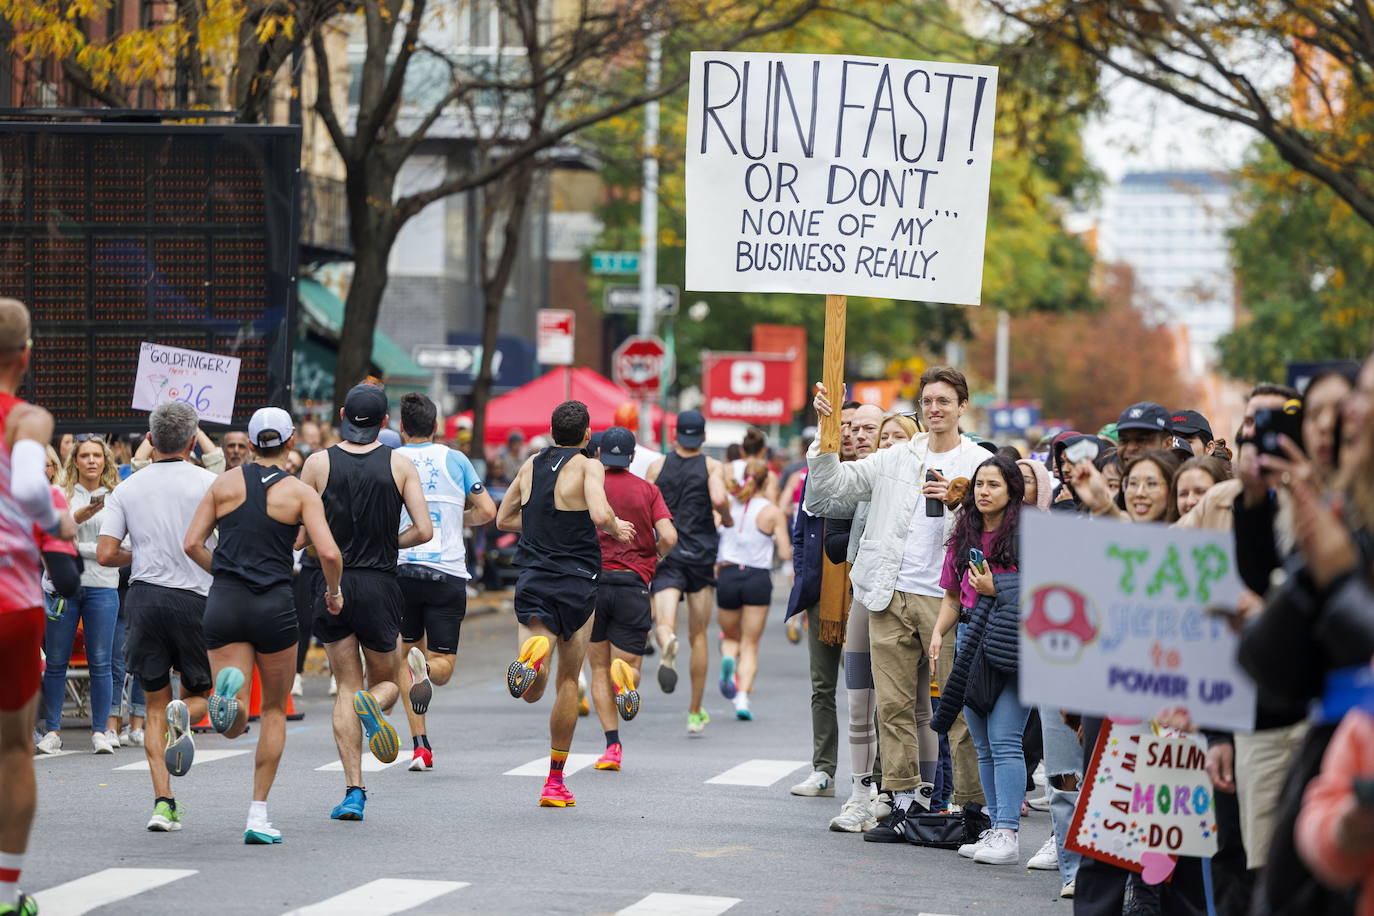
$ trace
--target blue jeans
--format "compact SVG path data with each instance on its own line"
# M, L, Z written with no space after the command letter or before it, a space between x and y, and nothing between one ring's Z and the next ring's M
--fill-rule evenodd
M1067 884L1075 879L1081 859L1080 854L1066 849L1065 844L1079 792L1056 789L1053 784L1055 779L1070 774L1082 776L1082 751L1075 731L1065 724L1057 709L1040 707L1044 753L1044 765L1047 778L1046 791L1062 881Z
M1030 711L1019 702L1016 676L1009 677L990 714L986 718L965 705L964 710L965 719L977 753L980 777L988 804L988 812L994 828L1019 830L1021 803L1025 794L1026 771L1021 740Z
M117 588L95 588L82 586L75 597L67 599L65 611L57 620L47 619L44 640L46 667L43 678L43 699L46 711L47 731L60 731L68 665L73 651L75 635L79 620L83 629L90 685L92 731L105 731L112 700L112 659L119 604ZM50 610L54 599L44 596Z
M121 602L120 612L117 618L112 659L112 696L111 715L121 717L129 716L143 717L146 713L146 701L140 678L127 676L125 643L127 631L127 618Z

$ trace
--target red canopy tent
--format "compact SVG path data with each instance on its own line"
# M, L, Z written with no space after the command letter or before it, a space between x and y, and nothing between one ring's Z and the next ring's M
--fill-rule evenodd
M580 400L588 406L593 432L601 431L613 425L615 410L633 399L615 383L587 367L564 367L551 370L543 376L487 402L485 440L488 445L503 444L513 430L519 430L528 439L548 434L552 409L567 399ZM470 411L447 418L446 438L455 438L458 418L473 416ZM657 405L651 405L651 420L656 431L660 427L662 412Z

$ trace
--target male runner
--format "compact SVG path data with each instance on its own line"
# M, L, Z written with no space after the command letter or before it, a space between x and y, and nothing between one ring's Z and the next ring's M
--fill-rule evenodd
M398 577L404 601L401 630L412 682L406 711L414 746L410 770L423 772L433 768L433 757L424 715L433 697L433 686L447 684L453 674L462 621L465 615L469 574L466 563L464 528L484 525L496 517L495 505L466 455L432 441L437 429L437 408L424 394L408 393L401 400L403 446L399 452L416 467L435 536L428 542L400 551ZM402 529L409 525L409 514L402 514Z
M605 497L603 465L582 454L590 439L589 414L583 402L566 401L552 411L551 430L554 444L526 460L512 481L497 513L498 529L522 532L515 562L524 567L515 588L515 612L520 624L521 653L507 671L508 688L513 696L533 703L542 696L549 676L551 644L558 643L556 698L550 715L551 767L539 801L542 807L574 806L576 800L564 783L563 771L577 721L577 683L591 632L601 558L597 529L624 543L635 537L634 525L618 519Z
M615 426L602 433L599 456L605 470L604 492L614 513L634 525L635 537L624 545L605 533L600 534L601 566L589 652L592 670L592 696L606 739L606 753L593 765L599 770L620 770L623 751L617 725L617 712L628 722L638 713L640 699L637 691L641 662L653 620L648 588L657 560L673 549L678 537L659 489L633 473L632 464L636 451L635 435L627 428Z
M183 547L187 555L215 578L206 601L203 625L216 687L208 702L210 721L215 730L231 739L243 734L248 721L248 673L257 667L263 687L252 796L243 840L248 845L268 845L283 842L267 816L266 802L285 743L286 704L294 676L299 627L292 587L293 547L299 526L304 525L321 561L329 611L337 614L343 608L340 587L342 560L327 523L319 494L287 472L285 462L295 436L292 417L278 406L256 410L249 423L247 434L257 460L244 463L217 478L201 502L186 533ZM213 552L205 544L217 527L219 541Z
M53 419L47 411L14 396L28 367L31 350L29 312L20 301L0 297L0 421L5 432L0 454L0 915L35 916L38 904L20 891L18 885L37 800L31 733L40 691L41 666L40 659L45 623L40 577L40 561L33 530L34 524L66 541L75 540L76 526L68 513L56 511L45 473L47 444L53 437Z
M401 661L399 641L403 599L396 575L398 551L430 540L434 535L415 464L375 440L388 418L388 402L382 388L362 383L349 390L340 413L342 442L308 456L300 478L321 494L329 527L342 554L345 568L341 583L344 606L339 614L330 610L323 595L315 602L314 635L323 642L338 687L333 716L334 734L346 781L345 799L330 812L333 819L362 821L367 794L362 779L360 740L365 736L373 756L385 763L394 761L399 752L398 735L382 713L392 707L399 696L398 677ZM402 504L415 522L409 529L397 534ZM358 660L360 646L366 665Z
M128 627L125 648L128 671L140 679L148 701L144 744L155 796L153 814L146 828L160 832L180 830L182 812L171 790L170 775L184 776L192 764L195 752L190 725L205 715L212 680L203 627L205 603L212 577L186 555L183 544L193 515L217 476L187 461L196 440L198 418L194 408L173 400L158 406L149 416L149 436L153 451L153 463L132 475L106 498L96 558L103 567L132 566L125 606ZM170 673L173 668L181 674L181 698L173 700ZM129 551L120 546L127 535L132 545Z
M653 597L657 641L664 654L657 675L660 686L666 694L674 691L678 678L675 665L677 651L676 616L679 601L685 594L689 613L690 668L692 692L687 729L690 734L700 734L710 719L702 705L708 662L707 630L714 601L714 566L718 551L717 514L722 527L733 523L721 462L700 453L705 434L705 419L698 411L690 410L678 414L674 451L655 462L645 478L660 489L678 532L678 544L657 566L650 589Z

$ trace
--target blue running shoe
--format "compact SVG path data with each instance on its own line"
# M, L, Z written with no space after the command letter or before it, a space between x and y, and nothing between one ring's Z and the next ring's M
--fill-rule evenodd
M735 659L730 656L723 656L721 661L720 690L725 699L734 700L738 689L735 677Z
M233 727L239 711L239 703L237 696L245 681L245 675L240 669L231 666L223 668L216 677L214 691L208 699L208 717L215 730L222 734Z
M334 808L330 815L332 819L351 821L362 821L364 817L364 811L366 800L366 794L363 788L352 787L347 790L344 800Z
M399 740L395 729L387 722L374 696L369 691L359 691L355 694L353 705L355 713L360 719L370 751L380 762L389 764L396 760L399 753Z

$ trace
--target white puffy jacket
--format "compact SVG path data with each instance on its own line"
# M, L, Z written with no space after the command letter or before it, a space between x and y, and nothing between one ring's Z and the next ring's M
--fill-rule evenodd
M867 501L871 504L850 577L855 598L871 611L885 610L891 602L913 515L920 500L926 469L929 433L921 433L910 441L879 450L859 460L841 463L836 453L819 453L819 438L813 443L809 452L805 507L813 515L836 518L852 517L858 502ZM964 476L972 480L978 466L991 456L988 451L962 436L953 455L940 457L942 476L949 480ZM952 513L945 512L945 539L952 525Z

